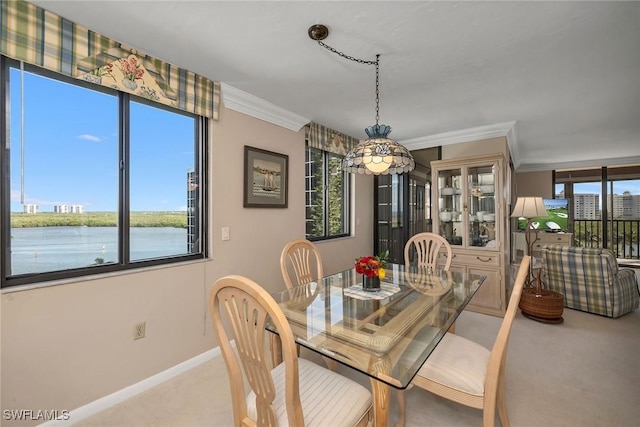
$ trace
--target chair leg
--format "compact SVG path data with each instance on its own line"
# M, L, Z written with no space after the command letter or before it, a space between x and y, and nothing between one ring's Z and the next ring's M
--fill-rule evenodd
M502 427L509 427L510 425L506 408L505 401L504 377L502 375L499 380L498 385L496 396L497 406L498 412Z
M399 412L400 415L395 427L405 427L406 421L406 409L405 390L396 390Z
M336 361L325 356L322 356L323 359L328 369L335 372L337 371L337 367L338 363Z
M494 427L495 423L495 404L492 406L484 406L483 411L483 427ZM507 426L502 426L505 427Z

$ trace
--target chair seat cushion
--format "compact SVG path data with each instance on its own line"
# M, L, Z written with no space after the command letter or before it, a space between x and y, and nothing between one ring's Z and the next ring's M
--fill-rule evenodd
M354 381L305 359L298 358L300 398L306 427L316 426L320 427L355 426L368 410L372 404L372 396L370 391ZM276 389L276 396L273 403L277 416L279 426L289 426L285 403L285 375L284 362L271 370ZM257 415L255 395L252 391L247 397L247 409L249 417L255 419Z
M486 373L490 351L481 345L454 334L446 333L419 371L417 375L451 388L474 395L483 397Z

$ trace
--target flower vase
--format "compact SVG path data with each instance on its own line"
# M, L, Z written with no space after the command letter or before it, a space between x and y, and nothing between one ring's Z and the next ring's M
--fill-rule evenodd
M129 80L131 79L124 78L122 81L123 86L128 89L132 91L136 90L137 88L137 83L133 80Z
M363 290L366 291L371 292L375 292L380 290L380 279L378 276L370 277L363 275L363 283L362 281Z

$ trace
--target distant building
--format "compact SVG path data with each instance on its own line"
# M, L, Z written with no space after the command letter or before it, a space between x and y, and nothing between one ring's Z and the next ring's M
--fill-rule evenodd
M23 213L28 214L37 214L39 210L39 206L34 204L24 204L23 207Z
M599 194L574 194L574 210L573 217L576 219L600 219Z
M629 191L625 191L622 195L614 194L607 195L607 205L609 217L615 219L640 219L640 195L632 195ZM601 213L599 203L599 194L574 194L574 219L601 219Z
M83 205L70 205L62 204L60 205L54 205L54 213L58 213L62 214L67 213L71 213L78 214L83 213Z
M187 171L187 220L188 218L187 227L187 249L189 253L196 252L199 250L198 243L198 217L197 215L198 211L197 207L198 201L198 186L199 188L198 176L192 168Z
M616 219L636 219L640 218L640 195L632 195L629 191L625 191L622 195L613 194L607 196L607 205L611 210L610 215Z

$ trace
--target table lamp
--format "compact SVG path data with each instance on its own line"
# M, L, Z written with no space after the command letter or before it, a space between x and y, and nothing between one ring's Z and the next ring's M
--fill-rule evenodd
M542 197L527 196L523 197L518 197L514 208L510 217L525 218L527 221L525 232L525 238L527 249L526 255L531 255L534 242L537 240L537 229L532 226L531 219L535 217L541 217L548 216ZM534 239L530 238L533 231L536 234ZM527 284L530 284L530 274L527 280ZM530 265L530 271L533 264L533 259Z

